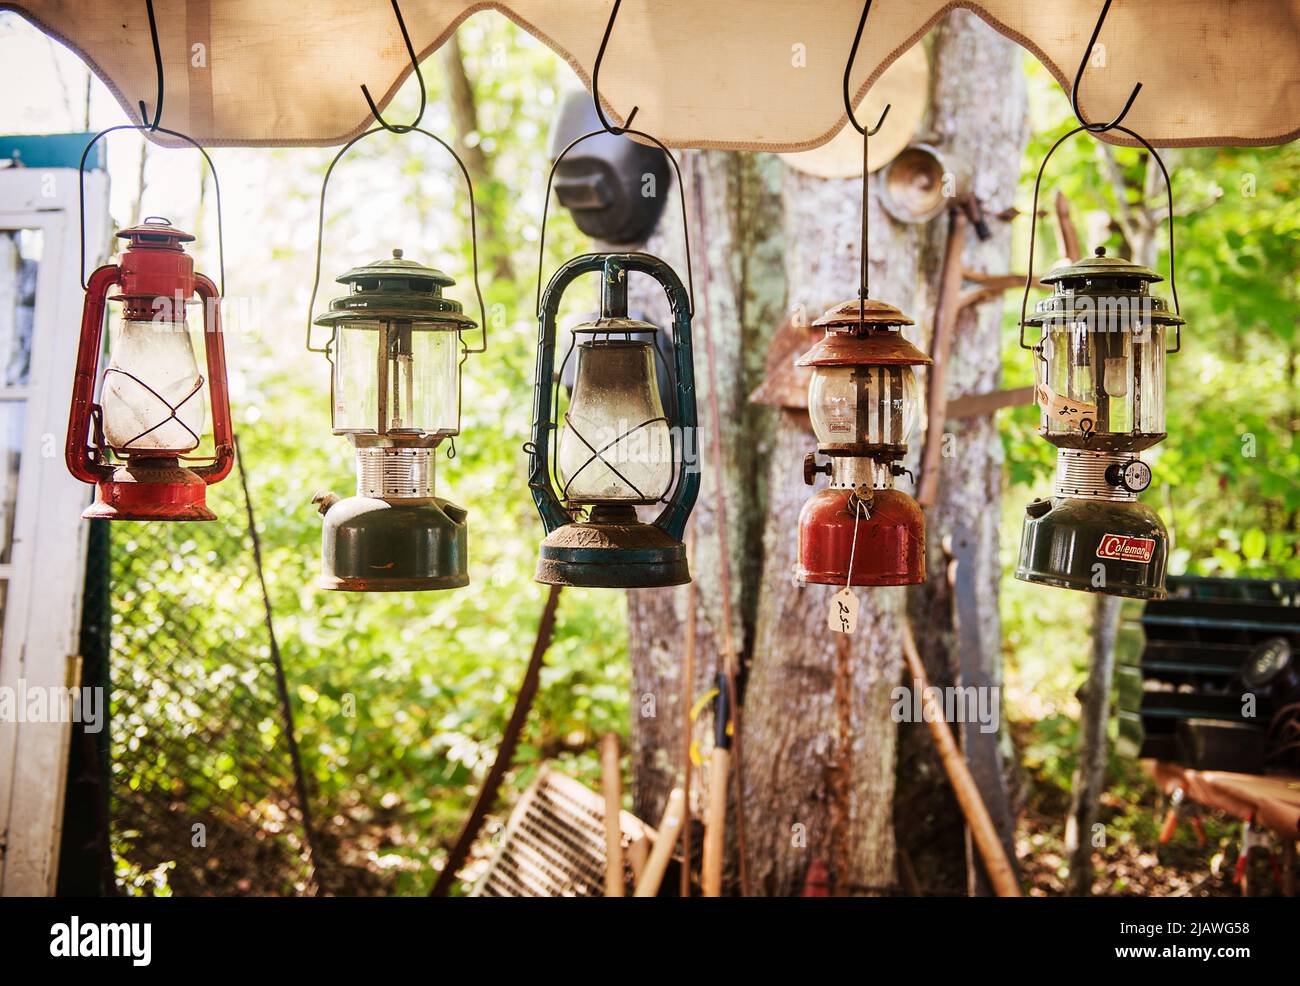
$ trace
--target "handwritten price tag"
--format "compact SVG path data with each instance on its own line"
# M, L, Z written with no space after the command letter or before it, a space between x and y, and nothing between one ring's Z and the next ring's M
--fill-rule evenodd
M1097 405L1075 401L1054 392L1045 385L1040 384L1037 389L1038 402L1051 419L1064 421L1070 429L1086 432L1091 431L1097 418Z
M840 590L832 597L828 613L827 625L830 630L837 633L852 634L856 628L859 610L859 601L853 592L847 587Z

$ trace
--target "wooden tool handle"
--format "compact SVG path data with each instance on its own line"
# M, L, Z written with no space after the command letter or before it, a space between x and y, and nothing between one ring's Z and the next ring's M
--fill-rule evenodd
M654 846L642 876L635 889L634 897L652 897L657 895L665 871L681 830L685 811L685 793L681 787L671 790L655 839Z
M992 887L1000 897L1021 897L1020 888L995 827L973 778L939 706L928 688L925 672L910 629L905 623L902 633L903 649L907 666L914 681L922 690L926 720Z
M620 745L617 733L607 733L602 737L600 745L601 759L602 787L605 803L606 863L605 872L605 897L624 897L624 876L621 823L621 798Z
M717 897L721 895L729 770L729 749L716 745L712 752L709 782L708 804L706 808L701 880L703 897Z

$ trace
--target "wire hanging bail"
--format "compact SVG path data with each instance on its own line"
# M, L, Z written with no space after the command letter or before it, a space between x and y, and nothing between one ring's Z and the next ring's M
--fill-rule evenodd
M872 0L866 0L853 39L843 75L842 95L848 121L863 138L862 193L859 294L858 328L861 332L865 327L865 308L869 293L868 269L869 261L869 187L868 154L869 138L879 133L893 105L887 104L874 127L868 129L858 122L850 94L850 78L862 38L866 21L872 6Z
M542 284L545 261L546 226L555 175L561 161L578 145L591 138L605 134L617 136L634 136L652 144L663 151L676 177L683 228L687 290L689 302L689 315L694 318L695 304L690 238L682 176L679 164L667 146L651 134L629 127L639 108L635 106L621 128L611 125L602 108L598 85L599 73L617 15L622 1L615 0L598 50L591 77L593 106L603 128L580 135L572 141L558 154L549 171L540 228L538 255L538 274L535 298L535 308L539 318L542 310Z
M187 134L160 126L165 90L165 77L156 17L152 0L145 0L155 64L157 84L157 97L154 114L151 121L144 100L138 101L142 123L114 125L96 133L85 146L79 164L79 213L80 245L79 258L81 287L87 291L86 260L85 182L86 163L93 148L98 141L116 131L131 130L146 134L161 134L184 142L197 150L203 157L213 178L217 219L219 274L219 294L224 298L224 244L220 182L214 163L205 148Z
M1129 137L1147 151L1158 166L1166 187L1166 211L1169 259L1169 283L1175 315L1181 315L1176 280L1176 254L1174 232L1174 209L1171 177L1164 161L1154 146L1140 134L1122 124L1142 87L1141 81L1135 85L1120 113L1109 123L1089 123L1080 111L1078 104L1078 90L1112 1L1105 0L1074 79L1071 94L1071 107L1079 125L1058 138L1044 157L1036 176L1030 213L1030 236L1026 279L1020 312L1019 341L1020 348L1034 352L1043 360L1041 343L1030 346L1025 339L1027 304L1033 280L1038 208L1042 180L1048 162L1059 147L1078 133L1085 132L1095 135L1116 131ZM1172 354L1181 350L1181 324L1176 324L1174 347L1165 351Z

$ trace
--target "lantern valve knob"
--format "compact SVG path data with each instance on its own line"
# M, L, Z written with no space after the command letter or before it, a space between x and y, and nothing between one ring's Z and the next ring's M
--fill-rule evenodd
M804 460L803 470L804 480L807 485L814 485L816 474L821 473L829 476L832 470L829 462L819 465L816 461L816 457L814 453L807 453Z
M336 503L339 501L340 497L332 492L324 491L320 491L313 496L312 503L318 507L319 512L323 515Z

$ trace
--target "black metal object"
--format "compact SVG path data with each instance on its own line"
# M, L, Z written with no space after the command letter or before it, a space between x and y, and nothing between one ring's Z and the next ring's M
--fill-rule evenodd
M1293 698L1285 672L1259 678L1257 666L1263 645L1276 649L1280 640L1293 650L1300 642L1300 581L1211 578L1177 576L1168 578L1168 599L1148 602L1137 622L1145 639L1139 655L1118 669L1120 730L1129 752L1204 769L1259 769L1261 739L1276 711Z
M580 231L591 237L612 245L644 242L653 232L666 206L666 192L673 177L667 153L662 149L603 129L595 106L585 93L576 90L565 98L551 136L551 154L556 160L555 193L559 203L568 209ZM563 150L583 134L593 132L594 136L578 152L560 160Z
M110 842L109 786L112 775L110 751L110 725L107 698L110 693L109 666L111 615L109 588L111 525L106 519L89 521L87 559L83 588L79 651L82 662L80 687L101 689L102 728L97 732L88 731L86 722L72 722L68 757L56 892L57 896L99 896L114 893L114 870Z
M1164 526L1154 510L1138 502L1116 503L1054 496L1051 500L1036 499L1026 507L1016 579L1075 590L1147 599L1163 599L1168 542ZM1131 561L1124 557L1127 545L1135 545L1142 550Z
M413 71L419 84L420 106L414 121L408 125L393 125L384 120L367 86L363 83L360 88L373 116L380 127L394 133L405 133L417 128L422 120L427 104L427 95L422 73L403 17L397 0L391 0L393 9Z

